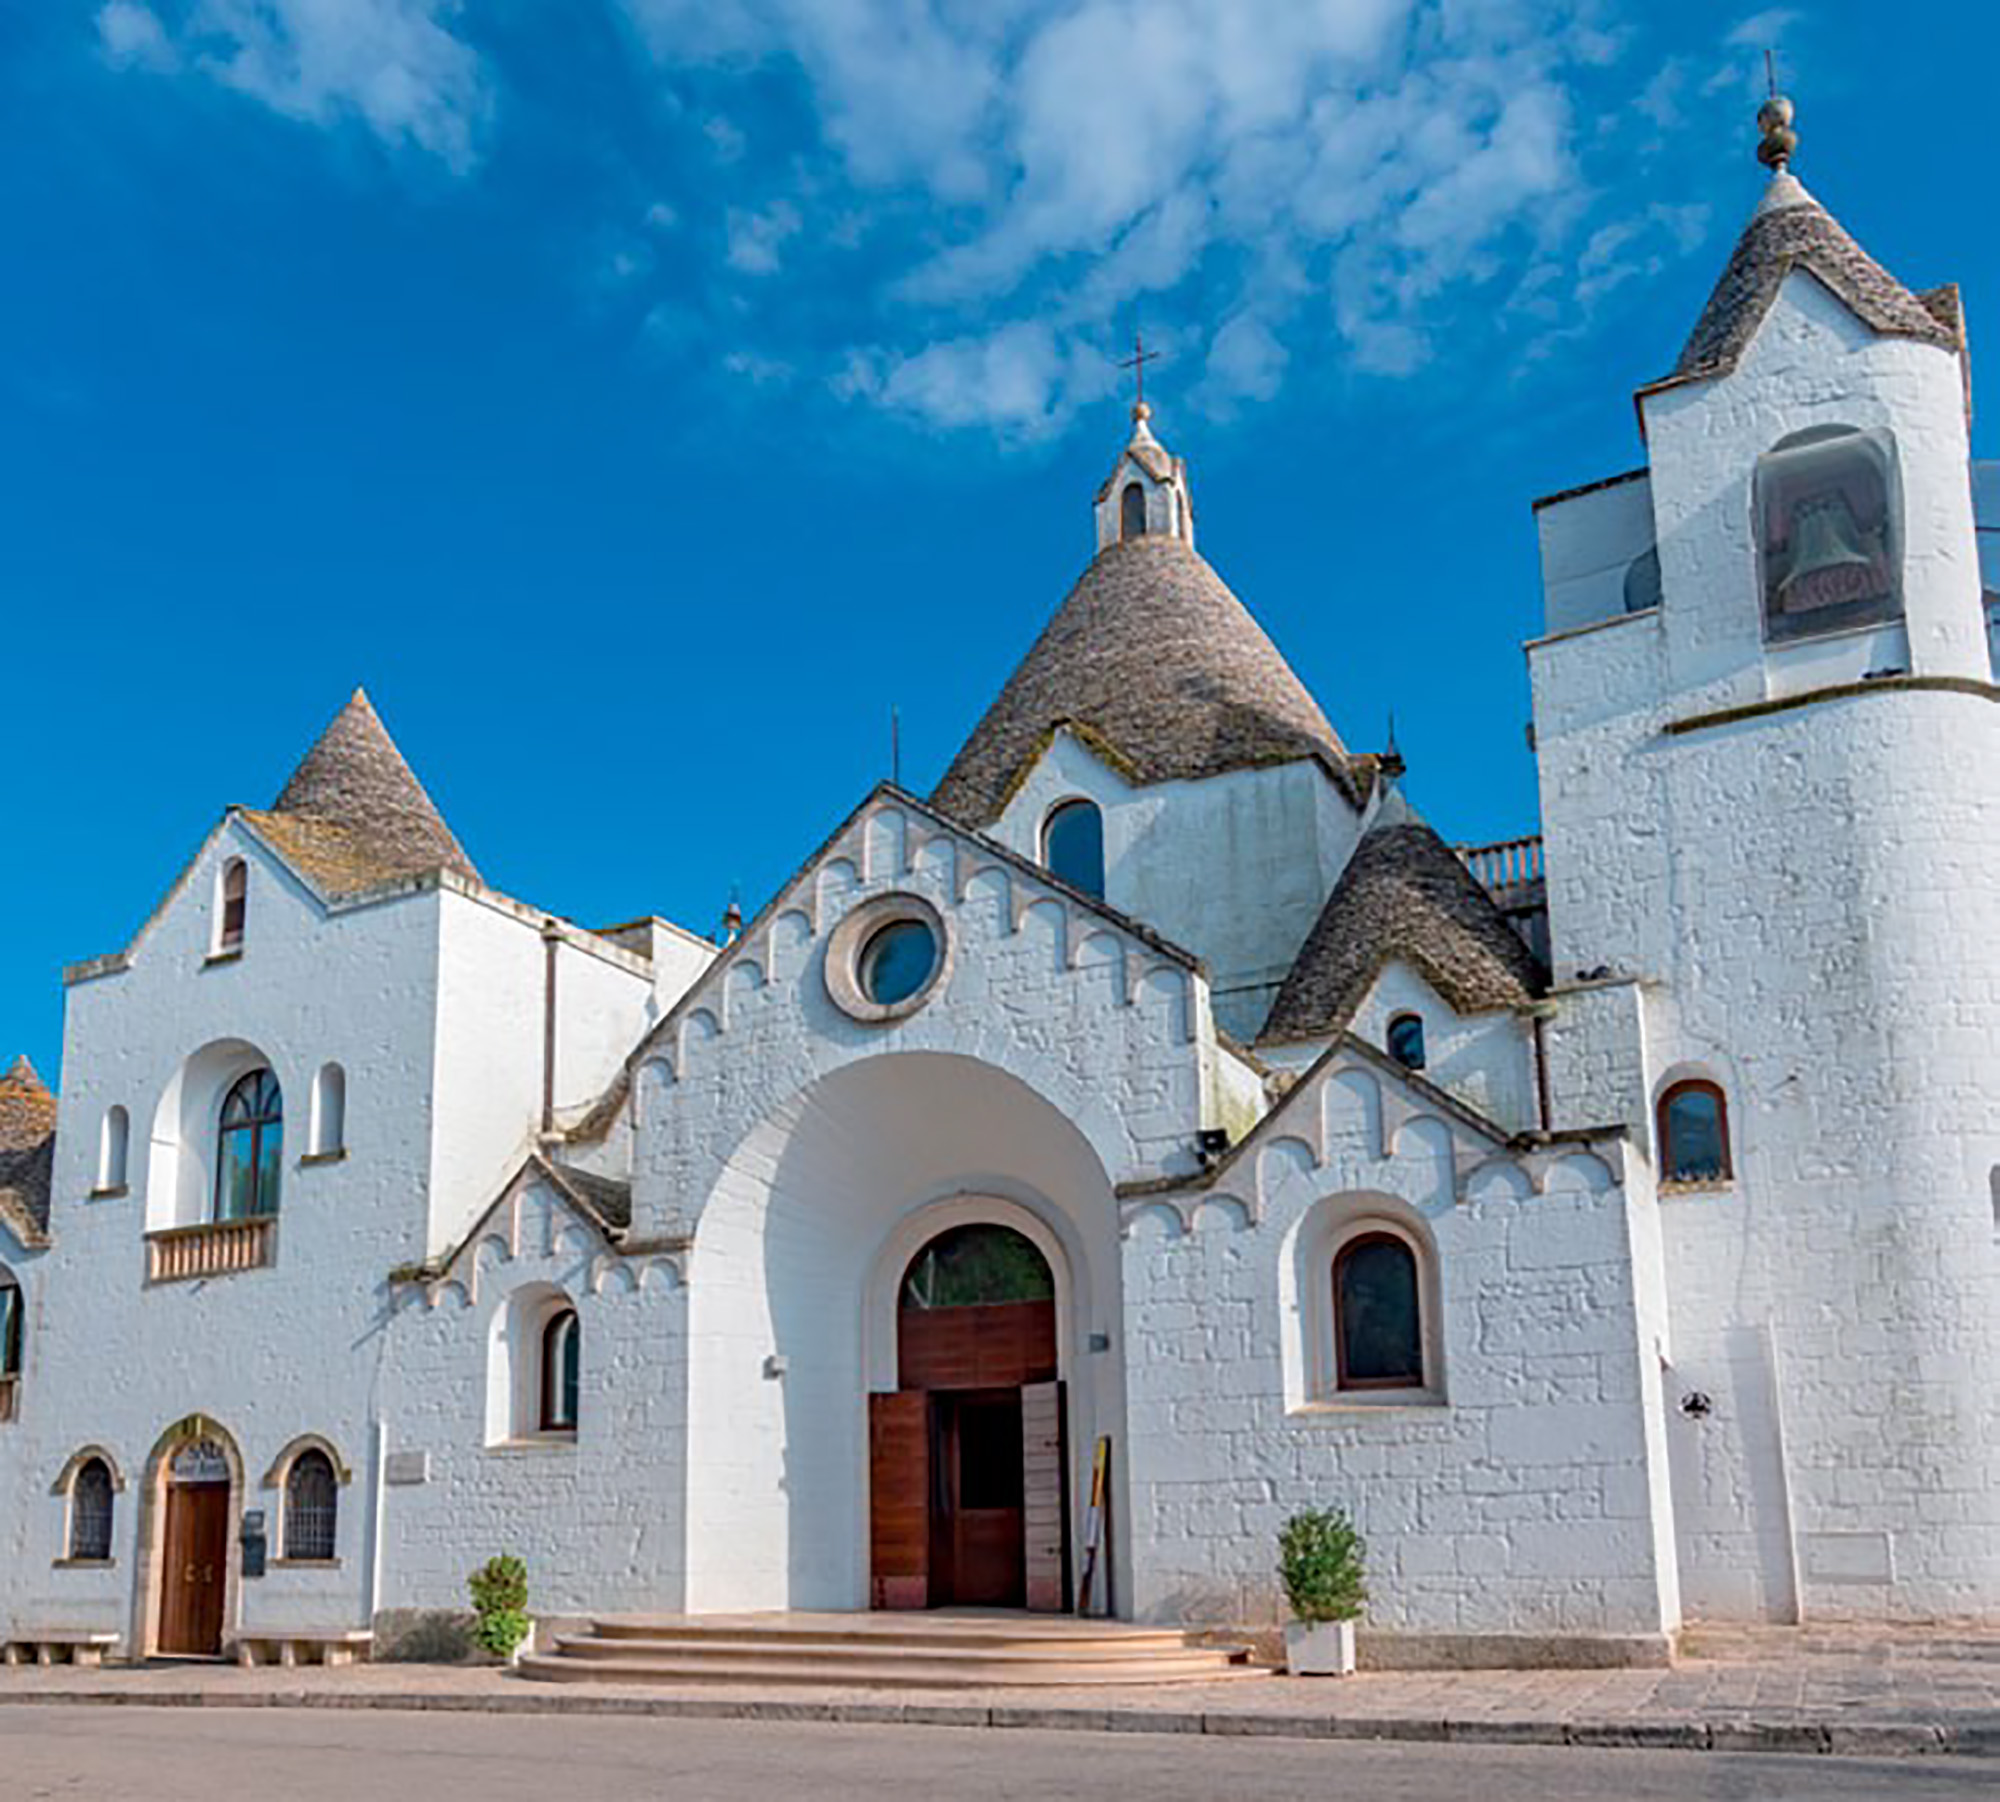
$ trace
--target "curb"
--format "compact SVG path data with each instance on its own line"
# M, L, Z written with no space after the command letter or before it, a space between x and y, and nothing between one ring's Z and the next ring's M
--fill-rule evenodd
M1597 1719L1471 1718L1153 1710L1001 1704L627 1695L487 1694L281 1690L225 1692L191 1689L120 1693L114 1690L9 1691L0 1685L0 1705L151 1708L288 1709L588 1716L792 1723L802 1722L1022 1730L1518 1745L1881 1758L1943 1755L2000 1759L2000 1721L1983 1714L1975 1721L1888 1719L1875 1721L1713 1720L1602 1717Z

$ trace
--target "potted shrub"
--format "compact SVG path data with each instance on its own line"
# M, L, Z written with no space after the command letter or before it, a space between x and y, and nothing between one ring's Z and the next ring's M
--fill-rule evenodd
M1284 1525L1279 1538L1279 1574L1293 1618L1285 1628L1286 1663L1290 1674L1346 1676L1356 1669L1355 1626L1367 1599L1363 1572L1364 1543L1344 1511L1311 1509L1296 1514Z
M509 1663L516 1663L532 1632L532 1622L527 1612L527 1578L524 1563L517 1557L505 1554L494 1557L469 1577L468 1584L477 1617L475 1636L480 1646L491 1655Z

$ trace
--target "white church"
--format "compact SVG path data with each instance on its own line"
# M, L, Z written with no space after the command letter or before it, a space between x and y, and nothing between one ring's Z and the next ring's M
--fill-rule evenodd
M1873 261L1790 172L1789 107L1764 112L1769 182L1677 363L1635 396L1644 466L1537 502L1546 614L1529 646L1542 836L1456 848L1427 826L1395 756L1352 751L1197 545L1190 477L1144 409L1094 505L1095 555L928 797L878 786L721 945L655 917L592 929L491 889L358 693L268 808L229 807L128 946L69 969L60 1099L22 1062L0 1081L0 1640L199 1657L295 1636L348 1645L464 1606L466 1573L496 1551L522 1555L538 1614L1086 1608L1138 1623L1244 1625L1276 1620L1275 1533L1301 1507L1347 1508L1368 1542L1371 1642L1382 1659L1657 1661L1685 1622L2000 1620L2000 709L1969 449L1969 364L1956 289L1911 290Z

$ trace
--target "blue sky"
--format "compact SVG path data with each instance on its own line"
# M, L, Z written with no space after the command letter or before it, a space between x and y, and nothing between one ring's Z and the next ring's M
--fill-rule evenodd
M0 557L12 856L0 896L0 1052L57 1064L62 963L120 947L228 802L263 804L355 684L364 683L489 881L587 923L655 911L707 930L735 885L754 908L887 767L889 707L901 708L907 780L927 788L1089 556L1089 501L1126 431L1120 357L1138 323L1165 354L1151 376L1161 436L1192 461L1204 551L1270 629L1351 745L1378 746L1392 708L1417 802L1451 836L1497 838L1536 824L1522 654L1538 612L1531 498L1639 461L1629 390L1668 368L1759 189L1753 117L1767 41L1799 103L1800 176L1911 284L1965 283L1973 347L2000 340L1986 84L2000 23L1970 0L1924 8L1921 33L1881 6L1736 7L1583 0L0 0Z

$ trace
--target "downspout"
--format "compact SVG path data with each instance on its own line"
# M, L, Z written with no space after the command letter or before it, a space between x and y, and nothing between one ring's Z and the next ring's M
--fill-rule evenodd
M557 960L562 938L561 926L552 918L546 918L541 929L545 952L544 993L544 1021L540 1133L545 1138L553 1133L555 1124L556 1066L557 1052Z
M1538 1010L1532 1015L1532 1052L1535 1069L1535 1075L1538 1131L1545 1136L1552 1130L1552 1109L1545 1034L1546 1016Z

